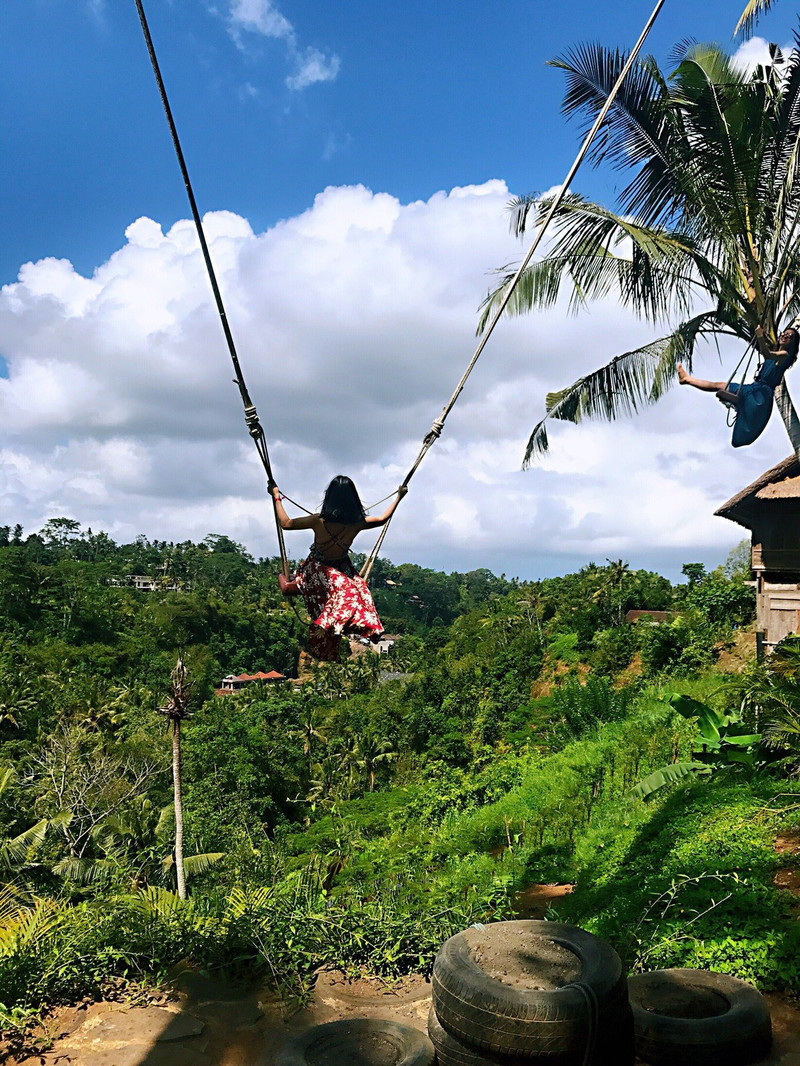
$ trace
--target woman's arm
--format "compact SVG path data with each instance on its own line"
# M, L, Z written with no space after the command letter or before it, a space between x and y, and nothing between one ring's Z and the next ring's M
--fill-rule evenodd
M400 501L408 493L408 487L402 484L397 491L396 497L384 513L380 516L369 516L365 518L364 524L364 528L378 526L385 524L393 514Z
M279 523L284 530L302 530L314 528L314 523L318 516L312 515L293 519L288 516L283 506L281 493L276 484L272 489L272 495L275 502L275 508Z
M756 343L763 357L774 359L778 357L773 351L768 342L765 332L761 326L757 325L755 328L755 333Z

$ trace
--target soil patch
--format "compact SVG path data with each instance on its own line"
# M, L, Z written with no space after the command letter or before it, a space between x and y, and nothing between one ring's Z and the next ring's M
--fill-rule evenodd
M800 855L800 832L786 832L776 837L774 844L774 849L778 854Z
M572 884L534 884L528 885L514 896L513 903L513 910L516 917L520 919L531 919L540 920L544 918L547 910L565 896L572 893L576 887Z
M756 656L756 639L754 631L739 630L732 641L721 642L713 646L713 650L716 656L716 668L722 672L731 673L740 673Z
M191 973L181 976L174 1000L156 1007L100 1002L53 1011L46 1025L52 1048L43 1054L15 1056L0 1044L0 1062L5 1066L271 1066L287 1039L325 1022L358 1018L375 1018L393 1021L426 1032L432 992L428 979L414 974L395 983L371 977L351 980L338 971L321 972L309 1003L301 1007L281 1000L273 990L261 986L245 989Z
M464 932L471 956L482 971L492 978L511 986L536 990L554 990L579 979L581 971L581 961L575 953L543 935L520 935L518 928L505 935L499 926L495 926L489 936L486 930L472 928Z
M787 890L796 896L800 896L800 869L792 867L788 867L777 870L773 878L773 882L776 887Z

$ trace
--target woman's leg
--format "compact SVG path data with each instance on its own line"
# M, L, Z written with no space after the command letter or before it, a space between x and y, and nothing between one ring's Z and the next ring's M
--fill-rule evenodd
M681 365L678 365L677 370L680 385L689 385L702 391L715 392L726 389L727 382L713 382L693 377L687 373Z

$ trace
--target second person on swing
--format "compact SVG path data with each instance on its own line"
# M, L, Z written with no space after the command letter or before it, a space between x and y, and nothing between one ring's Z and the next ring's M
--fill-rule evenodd
M400 486L395 499L381 516L367 516L353 481L348 477L338 474L327 487L319 513L293 519L285 512L280 491L276 485L271 486L278 519L283 530L314 530L314 540L308 556L301 564L294 580L279 574L280 589L286 595L301 594L311 618L308 643L311 654L321 661L337 661L342 634L376 638L384 631L366 581L355 571L348 551L359 532L384 525L392 516L400 500L407 492L407 485Z
M752 444L767 426L772 409L774 390L782 381L785 373L796 361L800 344L800 334L797 329L790 327L779 334L777 346L773 349L769 346L764 329L758 325L755 330L756 342L764 360L751 383L705 381L688 374L680 364L677 369L680 384L689 385L702 391L714 392L721 401L734 407L737 412L732 441L734 447Z

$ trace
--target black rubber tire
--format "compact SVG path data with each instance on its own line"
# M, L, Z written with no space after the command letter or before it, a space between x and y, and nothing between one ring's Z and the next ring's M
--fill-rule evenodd
M432 983L434 1008L440 1025L461 1043L480 1052L527 1059L556 1066L581 1066L590 1035L590 1009L586 993L570 984L550 991L516 987L485 974L471 954L470 945L479 936L485 945L486 938L514 936L534 950L539 939L566 949L577 957L578 981L592 991L597 1003L594 1066L630 1066L634 1058L632 1017L628 1001L626 978L618 955L608 944L583 930L560 923L537 921L517 921L488 925L479 931L468 930L451 938L441 947L434 964Z
M424 1033L390 1021L357 1018L319 1025L290 1040L278 1055L275 1066L433 1066L435 1059L434 1047Z
M428 1018L428 1034L436 1052L436 1062L441 1066L525 1066L533 1060L527 1058L501 1056L476 1050L463 1043L448 1033L441 1025L432 1006Z
M744 1066L766 1055L771 1044L771 1019L766 1001L752 985L725 974L689 969L672 969L635 975L629 979L629 990L634 1019L636 1050L639 1057L650 1066L717 1066ZM694 991L723 998L729 1006L724 1012L710 1017L680 1017L658 1013L658 1003L672 988L690 995Z

